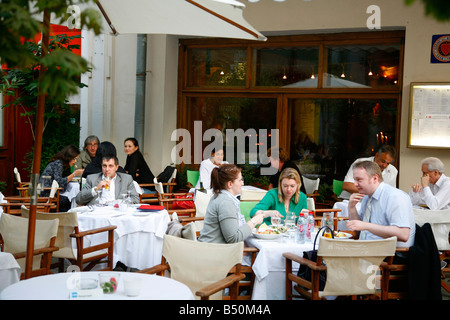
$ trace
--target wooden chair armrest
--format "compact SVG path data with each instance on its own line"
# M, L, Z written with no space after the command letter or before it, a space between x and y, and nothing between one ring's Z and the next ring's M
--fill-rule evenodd
M35 255L44 254L56 251L60 250L59 249L59 247L51 246L53 247L47 247L33 250L33 256ZM13 254L14 258L17 259L25 258L26 256L26 252L19 252L21 253L17 253Z
M340 212L342 211L341 209L331 208L329 209L315 209L314 212L317 213L333 212L338 213L336 212Z
M245 278L245 274L231 274L225 278L205 287L201 289L196 292L196 295L202 297L200 298L205 298L210 296L224 289L229 287L233 284L242 280Z
M178 201L195 201L191 198L175 198L167 199L164 198L159 200L159 201L162 202L170 203Z
M81 238L85 236L99 233L113 230L117 228L117 226L111 225L113 226L109 226L93 229L84 231L74 234L70 234L70 237L77 238Z
M286 259L294 261L300 264L302 264L308 266L310 269L320 271L324 271L326 270L326 266L322 265L317 266L317 262L314 262L308 259L306 259L295 254L291 253L283 253L283 255Z
M259 249L255 247L244 247L244 252L251 253L258 253L259 251Z
M193 222L198 221L203 221L204 219L204 217L178 217L178 219L182 224L185 223Z
M396 247L396 252L409 252L409 247Z
M158 273L163 272L170 269L170 266L167 264L158 264L160 265L152 266L154 267L144 269L137 271L137 273L154 274Z

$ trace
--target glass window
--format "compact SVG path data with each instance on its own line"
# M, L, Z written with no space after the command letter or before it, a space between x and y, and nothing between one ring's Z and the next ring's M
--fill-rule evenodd
M242 48L210 49L194 48L189 50L188 59L188 81L187 85L190 87L219 87L230 86L237 87L246 85L247 67L247 50Z
M251 162L258 165L259 158L255 161L255 152L259 152L260 148L269 148L271 144L271 129L276 129L276 112L277 100L273 98L249 98L227 97L209 97L197 98L191 97L188 101L189 132L194 133L200 121L202 137L207 129L218 129L222 136L225 149L229 146L234 146L234 157L232 158L226 154L224 159L231 163L242 164L239 159L245 159L246 163ZM245 137L244 141L239 140L238 129L241 129ZM212 140L202 141L202 150L211 143ZM243 148L238 148L239 142L244 142Z
M397 99L292 99L290 103L292 112L291 119L291 159L296 161L300 165L302 174L312 174L330 178L336 176L342 179L353 161L358 158L372 156L380 143L395 145L395 139L397 112Z
M255 86L270 86L300 88L309 87L317 87L317 77L319 50L319 47L296 47L292 48L267 48L255 49L256 55Z
M335 88L342 87L356 88L383 87L388 87L397 86L400 60L400 44L394 44L390 45L367 45L337 46L327 47L327 70L324 71L323 87L331 87Z

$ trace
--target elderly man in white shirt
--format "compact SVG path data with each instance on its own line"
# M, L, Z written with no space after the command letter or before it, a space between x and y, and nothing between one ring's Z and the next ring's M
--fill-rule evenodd
M373 157L365 158L360 158L353 162L346 175L344 179L343 188L342 192L339 196L339 198L344 199L349 199L352 193L356 193L358 192L354 184L353 172L353 168L356 163L362 161L371 161L377 163L381 169L383 181L391 186L396 187L396 183L398 171L395 167L391 164L395 158L396 153L394 148L389 145L381 145Z
M423 174L421 178L421 184L413 184L409 194L413 205L421 206L425 205L431 210L441 210L450 208L450 177L447 177L444 173L445 167L440 159L433 157L429 157L422 160L421 165L422 165L421 169Z

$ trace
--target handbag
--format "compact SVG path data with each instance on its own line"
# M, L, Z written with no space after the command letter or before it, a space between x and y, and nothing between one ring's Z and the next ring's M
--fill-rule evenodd
M320 228L315 237L314 241L313 250L305 251L303 253L303 258L307 259L314 262L317 262L317 253L316 244L317 238L323 229L323 233L327 228L331 233L333 239L335 237L331 228L326 226ZM301 264L298 271L297 276L309 281L312 279L311 270L308 266ZM319 291L323 291L326 281L326 271L321 271L319 275ZM325 264L322 262L323 266Z
M188 200L180 200L178 201L174 201L172 204L172 209L191 209L195 208L195 206L194 201ZM183 195L177 195L176 194L175 199L193 199L193 193L187 193Z

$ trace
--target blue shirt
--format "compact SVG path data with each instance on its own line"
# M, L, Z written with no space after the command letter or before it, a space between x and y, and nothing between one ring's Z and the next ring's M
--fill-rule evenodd
M411 201L409 195L402 191L383 182L382 181L372 196L370 222L376 224L386 226L396 226L401 228L405 227L410 229L408 242L398 241L396 246L403 247L409 247L414 244L415 228L415 224ZM367 194L362 200L359 214L361 221L363 219L369 199ZM383 238L368 232L367 233L366 240L372 240L381 239Z

